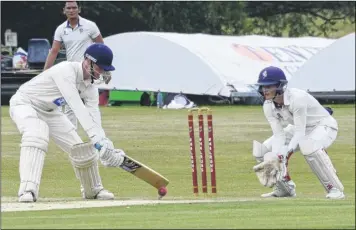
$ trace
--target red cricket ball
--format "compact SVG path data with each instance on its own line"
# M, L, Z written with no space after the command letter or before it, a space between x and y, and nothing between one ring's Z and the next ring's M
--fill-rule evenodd
M166 187L162 187L158 189L158 193L161 197L166 195L167 193L167 188Z

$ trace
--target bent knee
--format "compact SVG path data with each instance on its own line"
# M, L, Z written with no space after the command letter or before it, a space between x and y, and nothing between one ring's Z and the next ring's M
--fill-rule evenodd
M51 132L51 137L52 139L56 144L59 147L65 152L69 154L73 146L78 144L83 143L83 141L75 130L73 130L69 132Z
M263 161L263 157L266 153L270 151L264 144L262 144L259 142L255 140L253 142L253 155L257 161L258 162L259 162Z
M49 129L47 124L43 121L37 118L32 118L34 119L28 119L28 123L26 125L23 130L21 143L21 147L35 147L41 149L46 152L47 152L48 148L49 138Z
M299 143L299 148L301 152L304 156L309 155L323 148L323 146L320 141L318 141L308 138L304 138L306 139L302 139Z

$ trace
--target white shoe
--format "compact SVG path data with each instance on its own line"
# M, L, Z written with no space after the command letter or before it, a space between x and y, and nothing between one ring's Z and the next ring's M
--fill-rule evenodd
M288 186L288 190L284 189L282 184L277 183L274 187L272 192L263 194L260 196L264 198L275 197L296 197L296 186L294 182L292 181L288 181L290 182L282 182L285 183L284 186Z
M114 198L114 194L108 191L109 190L104 190L104 189L100 191L95 197L95 199L102 200L113 200Z
M112 193L107 190L104 189L100 190L98 194L94 197L94 199L105 200L113 200L114 198L114 197L113 193ZM81 187L81 192L83 200L84 199L88 199L85 196L84 189L82 185Z
M26 192L19 197L19 202L23 202L30 203L35 202L35 200L33 196L32 192Z
M338 189L336 188L332 188L326 196L327 199L344 199L345 197L344 193Z

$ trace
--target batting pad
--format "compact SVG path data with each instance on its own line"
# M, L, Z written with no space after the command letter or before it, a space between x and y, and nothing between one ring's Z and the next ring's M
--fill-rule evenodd
M77 176L80 181L82 186L83 186L85 198L90 199L94 199L95 197L103 188L97 162L98 158L98 153L94 148L91 143L82 143L73 146L70 153L70 159L75 171Z
M31 192L34 197L34 201L36 201L38 197L41 178L44 162L45 156L45 152L39 148L33 147L22 147L20 154L20 165L19 170L21 183L20 181L20 187L18 192L18 196L20 196L26 192Z
M311 168L318 178L321 183L324 187L327 192L329 192L331 188L335 187L338 188L342 193L344 189L344 188L336 173L329 157L324 150L317 150L319 151L313 153L309 155L306 155L305 158Z
M31 119L27 119L26 122L26 129L25 127L22 134L21 147L35 147L41 149L46 152L47 152L48 148L49 138L49 128L47 124L43 121L39 119L35 118Z
M299 143L299 146L307 162L327 192L329 192L333 187L338 188L343 193L344 188L341 182L338 177L331 161L329 157L323 148L316 149L319 145L311 140L304 140Z

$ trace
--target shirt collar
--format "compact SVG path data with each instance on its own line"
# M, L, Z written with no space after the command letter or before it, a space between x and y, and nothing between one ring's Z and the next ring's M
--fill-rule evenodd
M79 15L78 17L78 23L76 27L75 28L83 25L80 24L80 20L81 18ZM66 28L72 28L69 22L69 20L67 20L67 23Z
M289 91L290 90L286 89L283 96L284 104L285 105L290 105L290 101L289 98L290 94L289 96Z
M283 102L284 106L289 106L290 104L289 95L289 91L287 88L283 94ZM272 109L275 110L277 109L274 102L272 102Z

